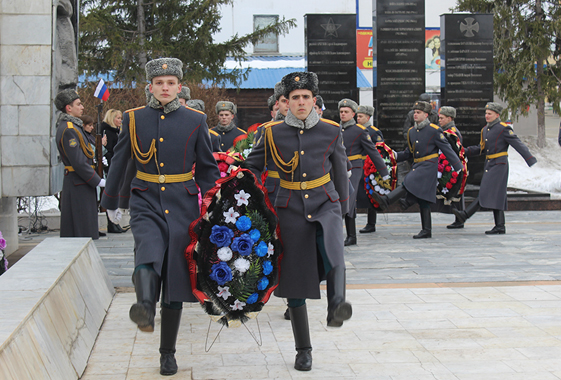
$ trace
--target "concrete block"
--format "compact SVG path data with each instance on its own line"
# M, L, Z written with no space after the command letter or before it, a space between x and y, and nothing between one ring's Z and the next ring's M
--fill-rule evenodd
M0 45L51 45L52 27L52 19L50 14L40 15L7 15L5 14L1 16L0 31Z
M2 195L5 197L32 196L42 196L49 195L49 178L50 168L46 166L38 167L37 166L31 167L26 166L16 167L8 167L4 166L1 168L2 186Z
M50 96L51 80L50 76L2 76L0 79L0 90L3 95L3 102L7 105L50 105Z
M2 149L2 163L3 167L12 166L48 166L50 163L50 139L48 135L43 136L4 136L2 139L1 151Z
M0 47L0 54L2 58L0 65L0 72L4 75L11 75L26 76L35 75L48 76L51 72L51 47L48 45L4 45Z
M39 106L29 105L31 106L19 106L19 136L30 135L50 137L50 132L51 128L50 121L50 117L51 107L47 105Z
M19 133L19 119L18 106L1 105L0 108L0 131L2 136L17 136Z
M46 15L50 15L52 11L52 0L3 0L0 4L0 9L2 13L7 14L18 14L37 15L41 14Z
M31 251L0 278L0 291L3 295L3 311L0 315L0 378L8 380L17 379L77 379L82 376L99 330L114 295L114 290L95 246L90 238L48 238Z

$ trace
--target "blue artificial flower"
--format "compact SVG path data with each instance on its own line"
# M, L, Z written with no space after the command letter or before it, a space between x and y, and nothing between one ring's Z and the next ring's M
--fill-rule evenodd
M249 232L250 236L254 242L258 241L259 240L261 235L259 230L255 229L254 229Z
M249 217L245 216L242 216L238 218L236 222L236 227L241 231L248 231L251 227L252 225L251 220Z
M234 240L231 246L231 249L240 253L240 255L246 256L251 254L254 243L249 234L244 234L239 237L234 238Z
M269 275L273 270L273 266L271 262L272 261L265 261L262 266L263 270L263 274L265 275Z
M268 247L266 243L264 241L260 241L256 248L255 249L255 254L256 252L257 256L262 257L266 256L268 251Z
M229 228L225 226L214 225L212 228L211 234L209 239L212 243L218 245L216 246L221 247L230 246L231 240L234 236L234 232Z
M254 293L248 297L246 301L246 304L254 304L258 299L258 293Z
M222 261L213 265L211 269L212 273L209 275L210 279L216 281L219 285L223 285L228 282L232 280L232 273L230 268L226 262Z
M262 290L266 289L269 284L269 280L265 277L262 277L262 278L258 280L257 286L258 290Z

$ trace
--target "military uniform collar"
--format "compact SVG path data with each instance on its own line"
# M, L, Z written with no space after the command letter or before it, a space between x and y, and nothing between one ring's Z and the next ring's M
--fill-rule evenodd
M501 122L500 118L498 118L496 119L490 123L487 124L487 127L490 128L491 128L496 125L500 123Z
M279 112L277 112L275 116L274 121L281 121L285 120L285 118L286 116Z
M356 125L356 122L353 117L352 119L346 122L340 124L340 125L343 130L350 126L355 125Z
M422 129L430 124L430 119L429 121L428 116L425 120L420 123L415 123L415 128L418 130L422 130Z
M168 103L164 106L153 96L152 96L148 104L148 106L154 109L158 110L162 110L166 114L170 113L182 107L177 97L175 99Z
M59 121L69 121L78 126L81 127L83 126L83 122L80 118L73 116L70 115L63 112L60 116L59 119Z
M452 121L448 123L441 127L441 128L443 131L451 129L454 127L455 127L455 125L454 121Z
M301 129L310 129L316 125L317 125L320 120L319 114L312 109L310 113L305 120L301 120L297 118L292 114L290 110L288 112L284 121L287 125Z
M363 124L361 125L366 128L370 128L372 125L373 124L369 121Z
M236 125L234 121L233 120L226 126L224 126L219 123L216 127L216 130L220 131L218 132L226 133L236 128Z

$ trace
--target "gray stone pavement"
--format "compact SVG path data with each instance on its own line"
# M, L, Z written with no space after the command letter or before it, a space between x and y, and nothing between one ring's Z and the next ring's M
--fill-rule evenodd
M283 300L273 296L256 320L249 321L246 327L223 329L210 350L206 350L219 331L219 325L211 321L197 304L185 304L176 355L179 366L178 379L331 379L425 380L561 379L561 211L506 212L507 235L487 237L483 232L493 226L492 212L480 212L473 217L463 230L449 231L444 227L454 219L451 215L433 214L433 239L415 240L411 236L420 230L419 214L378 215L378 232L359 236L358 244L346 250L348 292L347 297L353 304L354 316L341 328L328 328L325 321L326 309L325 291L321 300L308 300L314 362L312 372L300 372L293 369L295 350L289 322L282 317L285 307ZM110 235L95 242L115 286L119 288L91 354L83 380L114 379L118 380L159 378L159 314L156 318L156 332L149 334L140 332L128 318L128 309L135 299L129 279L133 269L132 236L130 232L123 235ZM261 346L254 341L247 330L261 336ZM366 216L358 215L357 228L364 226Z

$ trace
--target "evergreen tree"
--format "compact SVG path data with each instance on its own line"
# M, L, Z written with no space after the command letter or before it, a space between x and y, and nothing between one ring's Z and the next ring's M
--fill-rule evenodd
M558 57L561 52L561 5L559 0L458 0L456 10L477 13L494 13L494 87L495 93L508 104L508 109L516 120L520 114L527 115L529 106L535 105L538 112L538 134L537 143L539 147L545 147L545 100L551 102L555 111L560 113L561 89L561 64Z
M224 73L223 67L226 57L230 56L241 62L246 56L244 49L249 43L256 43L269 33L286 34L289 29L297 25L294 19L287 20L283 19L274 24L243 36L234 35L230 40L222 43L214 43L213 34L220 29L220 6L228 4L233 0L82 0L80 23L80 69L91 75L96 75L115 70L115 80L123 82L127 85L137 80L144 83L144 65L151 59L168 56L178 58L184 62L185 80L196 81L208 79L220 82L230 80L236 83L248 73L240 70Z

